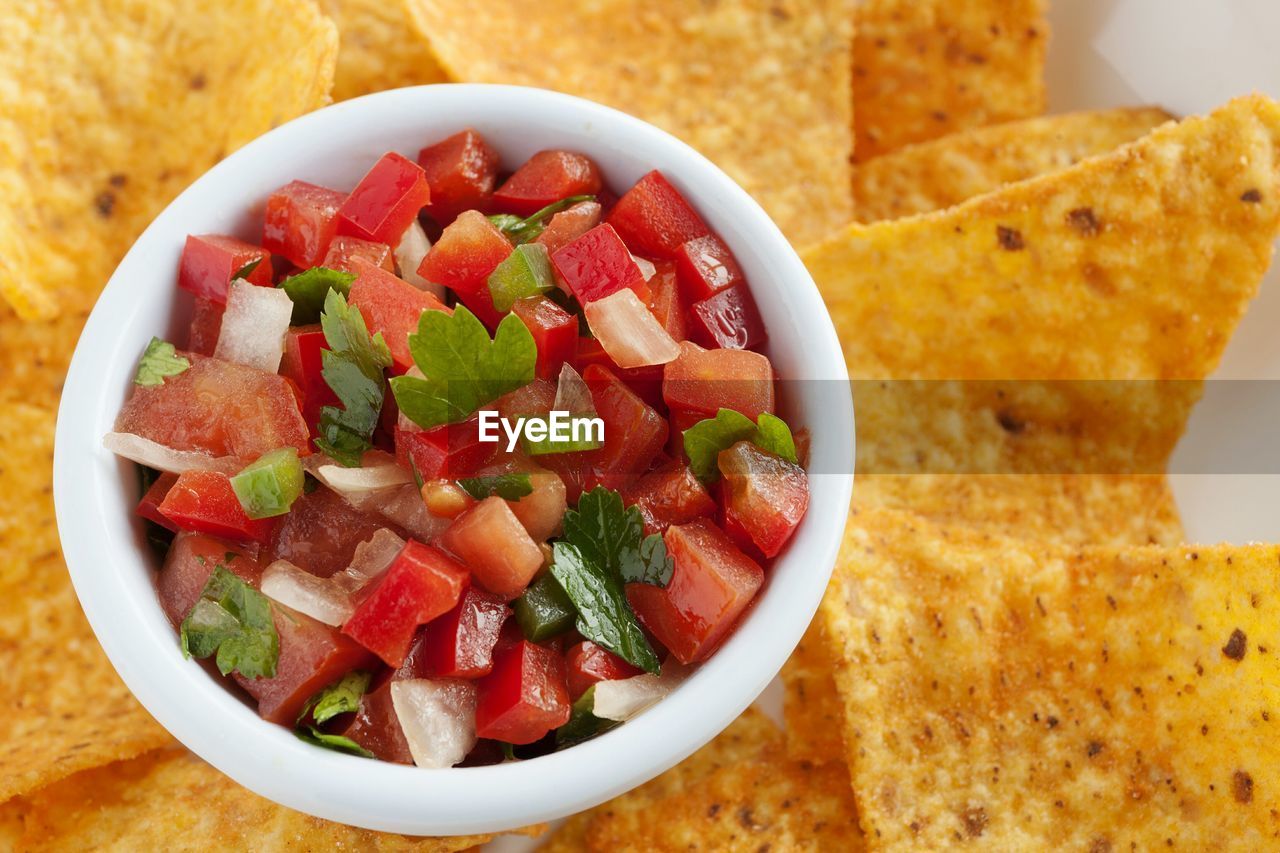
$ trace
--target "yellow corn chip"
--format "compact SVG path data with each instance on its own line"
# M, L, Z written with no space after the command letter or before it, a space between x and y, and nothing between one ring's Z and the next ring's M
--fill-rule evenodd
M327 101L338 42L334 27L308 0L226 0L215 4L186 0L160 5L145 0L69 0L55 4L11 3L0 14L0 32L6 47L0 55L0 192L6 203L0 215L0 293L23 318L47 318L88 307L130 242L167 201L227 153L274 126Z
M874 847L940 848L962 843L988 849L1265 849L1280 837L1280 749L1269 723L1280 710L1280 675L1272 642L1280 597L1280 546L1146 548L1060 551L997 537L940 528L897 512L863 512L847 532L845 553L821 609L831 643L840 660L835 676L847 706L846 739L863 826Z
M20 401L48 409L57 408L67 367L88 313L88 308L65 312L48 321L23 320L4 302L0 300L0 376L5 378L0 385L0 401Z
M1109 152L1140 137L1172 118L1169 114L1157 108L1136 108L1040 117L959 131L930 141L910 145L859 164L854 170L855 215L859 222L871 222L925 213L951 206L1008 184L1069 167L1084 159Z
M699 149L754 195L794 242L811 241L852 219L849 158L852 146L850 84L852 4L849 0L731 0L711 4L666 0L603 0L571 9L554 3L526 4L516 15L504 0L405 0L420 32L454 80L535 85L585 97L645 118Z
M340 40L332 95L337 101L377 91L405 86L447 82L447 77L424 42L408 33L410 26L406 12L399 3L376 0L320 0L320 7L337 25Z
M861 162L898 148L968 128L1034 116L1043 112L1046 100L1043 71L1048 35L1044 0L863 0L856 9L853 91L856 114L855 160Z

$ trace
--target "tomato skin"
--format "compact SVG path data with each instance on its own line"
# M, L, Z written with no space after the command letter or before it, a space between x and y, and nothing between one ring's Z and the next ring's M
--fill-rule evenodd
M745 283L745 276L728 246L717 235L709 234L683 243L677 251L676 265L679 282L687 300L691 302L697 302L710 297L732 286Z
M336 493L326 488L319 488L310 493L304 493L294 502L289 513L283 516L262 556L265 564L281 558L318 577L329 577L349 566L357 546L370 538L380 529L392 525L380 516L358 510Z
M468 210L461 214L446 228L424 258L418 269L419 275L431 282L450 288L479 319L492 329L502 317L493 306L487 282L488 276L515 249L510 242L483 214L475 210Z
M362 591L362 599L342 629L343 633L376 654L391 667L398 667L404 660L418 627L446 613L457 605L470 579L466 568L438 549L409 539L381 576Z
M154 481L143 496L135 510L136 514L169 530L177 532L177 526L158 511L159 505L177 480L178 475L170 472L163 472Z
M339 235L333 239L321 265L327 268L357 273L352 263L357 259L361 259L390 274L394 274L394 264L391 246L384 243L375 242L348 235Z
M665 532L671 525L688 523L698 518L713 516L717 509L716 502L686 464L667 467L647 474L623 492L624 503L638 507L644 520L644 531L646 535Z
M528 216L556 201L576 195L596 195L601 191L602 181L599 169L590 158L582 154L560 150L544 150L535 154L512 174L493 195L493 202L498 209L522 216Z
M251 519L247 516L234 491L228 476L218 472L192 470L180 475L157 507L157 512L178 529L215 536L242 543L252 542L265 543L272 535L276 518Z
M499 154L473 129L468 128L419 151L418 164L423 170L431 194L425 209L438 224L446 225L464 210L482 207L493 191L499 166Z
M257 265L245 279L258 286L272 286L272 267L269 254L265 249L230 236L213 234L187 236L180 262L178 286L200 297L225 306L229 284L234 274L250 263L258 261Z
M281 361L280 374L292 381L302 395L302 415L314 438L321 410L324 406L338 405L340 401L324 379L322 373L322 352L328 347L320 324L292 327L286 333L284 354Z
M266 204L262 245L269 251L283 256L296 266L305 269L318 265L323 259L336 232L338 211L346 197L342 192L300 181L293 181L278 190L269 197Z
M489 496L454 521L441 537L441 544L465 563L478 583L487 590L508 601L519 596L529 584L543 564L543 554L506 502L498 496Z
M644 176L618 200L605 220L614 227L630 249L640 256L661 259L675 259L680 247L689 241L710 234L710 229L682 196L659 171L654 170Z
M762 345L767 340L767 334L758 309L752 296L745 284L738 284L721 291L713 296L695 303L691 307L691 324L694 332L693 337L705 346L732 349L751 349Z
M584 640L570 648L566 654L567 683L571 699L575 701L589 688L600 681L624 679L640 675L643 671L627 662L591 641Z
M415 638L409 652L397 673L398 678L421 678L452 677L474 679L488 674L493 669L493 654L501 629L511 610L502 599L473 586L468 588L459 602L453 609L422 627Z
M599 224L601 217L601 205L597 202L584 201L553 215L543 231L534 242L543 244L552 255L561 248L584 234Z
M213 356L220 333L225 304L220 304L212 300L195 297L192 320L189 328L186 349L204 356Z
M687 524L670 526L664 535L664 540L676 566L667 588L641 584L629 584L626 591L628 599L640 622L684 664L705 660L728 634L759 590L764 577L762 568L735 545L724 532L705 518Z
M228 547L226 542L202 534L178 532L166 556L163 568L157 578L157 593L162 609L173 626L177 629L196 603L215 567L220 564L254 588L258 586L262 569L261 563L243 552Z
M358 710L348 725L340 733L374 754L380 760L409 765L413 764L412 754L395 713L390 690L392 679L387 677L361 697Z
M474 476L479 469L489 462L499 447L497 443L479 441L479 419L478 414L460 423L445 425L428 430L397 424L394 432L397 461L404 467L417 471L422 480L455 479Z
M434 294L416 288L392 274L362 258L352 260L352 270L357 276L351 287L348 302L359 309L366 322L370 336L381 331L393 358L393 372L401 374L409 370L414 364L407 337L417 332L421 314L428 310L439 310L452 313Z
M379 159L346 198L339 208L337 233L392 246L398 244L406 229L430 199L430 192L424 172L416 163L395 152L388 152Z
M583 377L591 391L597 414L604 422L604 443L600 448L583 454L590 462L598 478L612 488L631 482L645 472L666 443L669 429L666 420L608 369L597 364L586 368Z
M768 357L748 350L722 349L705 350L685 342L678 358L666 365L662 386L662 396L672 409L701 413L705 417L713 417L720 408L735 410L754 421L763 413L773 413L775 409L774 371Z
M537 346L537 376L551 380L557 379L562 365L573 357L577 349L579 324L576 316L570 314L546 296L535 296L515 301L512 310L531 332Z
M660 261L655 264L656 272L648 282L651 294L649 308L670 336L678 343L688 339L687 302L682 295L674 265L668 261Z
M477 736L519 745L536 741L568 721L571 710L566 677L561 656L551 649L520 639L495 651L493 670L478 682L478 696L476 716Z
M555 252L550 258L555 270L581 304L586 305L625 288L635 290L647 302L648 288L642 272L616 231L608 223L597 226Z
M719 453L718 464L723 475L720 492L726 531L746 550L755 550L769 558L776 556L793 534L806 513L810 501L807 475L803 468L757 448L745 440Z

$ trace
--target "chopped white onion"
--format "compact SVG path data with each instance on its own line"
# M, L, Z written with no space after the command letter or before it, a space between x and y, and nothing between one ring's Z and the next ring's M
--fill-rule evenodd
M593 713L598 717L618 721L626 721L633 718L665 697L687 677L692 669L681 664L672 656L662 664L661 675L645 674L626 679L601 681L595 684Z
M385 462L356 468L350 468L334 464L318 466L314 475L325 485L355 503L372 493L386 490L412 483L413 479L410 473L393 462Z
M108 451L137 463L160 471L179 474L193 470L208 470L231 474L238 472L244 464L235 457L216 457L204 452L177 450L131 433L112 432L104 436L103 445Z
M348 593L330 579L320 578L305 571L285 560L276 560L263 571L260 588L263 594L276 601L328 625L339 626L345 623L355 611Z
M446 297L443 286L430 282L418 274L418 269L431 247L430 241L420 223L415 220L409 226L394 250L394 254L401 279L417 288L431 293L443 301Z
M382 573L405 545L405 541L388 528L381 528L374 533L371 538L358 544L353 554L350 566L345 570L335 575L343 586L353 583L359 588Z
M655 265L646 259L632 255L633 260L639 268L645 280L648 281L656 274L656 269Z
M452 679L407 679L391 682L391 696L394 710L416 765L420 767L437 768L451 767L463 760L476 744L476 706L477 690L474 682Z
M602 299L588 303L583 310L591 330L611 359L622 369L669 363L680 355L679 346L632 290L624 288Z
M593 417L597 415L590 389L581 376L567 361L561 368L557 383L557 389L552 409L556 411L563 411L575 415Z
M409 484L385 493L378 493L378 500L374 508L385 518L396 524L423 542L429 542L439 537L450 524L450 519L436 516L429 512L416 485Z
M219 337L214 353L215 357L274 373L278 370L284 349L285 337L293 312L293 302L285 291L277 288L257 286L242 279L235 279L230 284Z

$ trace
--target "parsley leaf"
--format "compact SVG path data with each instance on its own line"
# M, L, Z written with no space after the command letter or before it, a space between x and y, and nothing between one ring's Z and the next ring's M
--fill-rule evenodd
M546 206L527 217L522 219L511 214L497 214L487 218L516 245L530 242L540 236L546 226L545 221L555 214L584 201L594 201L595 195L577 195L560 200Z
M664 587L669 583L674 570L674 560L667 554L664 540L661 534L654 533L642 539L639 550L639 560L623 568L624 581L644 583Z
M496 494L504 500L515 501L532 493L533 489L529 473L512 472L498 475L469 478L457 480L458 486L474 499L481 500Z
M231 280L240 279L246 279L265 259L261 256L251 261L243 266L232 275Z
M214 569L195 605L183 621L180 630L181 647L185 657L207 658L216 652L216 664L223 675L235 671L248 678L269 678L275 675L279 652L279 640L274 624L269 600L219 563Z
M393 377L391 386L401 413L425 429L463 421L482 406L533 381L537 356L537 346L528 328L514 315L504 316L492 340L484 326L469 310L460 304L451 315L437 309L422 312L417 332L409 336L410 351L423 377L408 375Z
M322 724L342 713L354 712L358 710L361 697L367 689L372 677L371 673L357 670L351 672L311 697L300 713L298 719L300 724L310 711L316 724Z
M622 579L587 559L577 547L565 540L553 543L553 559L550 569L578 610L577 628L580 634L647 672L660 672L660 661L641 630L626 599Z
M178 375L190 367L190 360L177 354L174 345L154 336L147 346L140 360L134 382L141 386L154 386L163 384L165 378Z
M570 720L555 731L557 751L591 739L618 726L620 722L597 717L594 713L594 683L572 704Z
M366 758L375 758L374 754L362 747L354 741L344 736L326 733L313 726L309 726L305 729L294 730L294 735L305 742L324 748Z
M348 305L344 296L333 288L326 293L321 322L328 348L322 352L322 375L342 403L342 408L327 406L321 409L316 446L345 467L358 467L364 451L372 448L371 437L378 423L386 386L383 370L393 362L380 332L370 338L363 318L358 309Z
M302 325L317 322L326 306L327 295L332 289L346 298L356 277L354 273L322 267L314 267L285 279L278 285L290 298L294 303L293 314L291 320L291 325Z
M719 480L718 454L740 441L750 441L761 449L774 454L794 464L798 464L797 452L790 429L782 419L768 413L762 413L755 423L737 411L721 408L714 417L700 421L683 432L683 444L693 472L702 482L709 484Z

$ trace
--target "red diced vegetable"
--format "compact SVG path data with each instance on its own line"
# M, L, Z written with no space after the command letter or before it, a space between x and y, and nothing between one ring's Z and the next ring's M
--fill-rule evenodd
M195 301L192 319L188 334L187 350L206 356L212 356L216 348L221 329L222 320L226 305L209 300L197 297Z
M747 539L739 543L746 548L748 544L770 559L776 555L790 538L806 513L809 501L809 490L806 472L800 466L761 450L750 442L741 441L718 455L718 465L723 477L721 492L727 531L733 534L736 530L746 534Z
M159 505L177 480L178 475L170 472L164 472L159 475L144 494L135 511L140 516L172 531L179 530L176 525L158 511Z
M562 658L551 649L520 639L495 651L493 671L480 680L476 716L477 736L515 744L532 743L567 722L571 711L570 702Z
M678 342L686 340L688 336L687 304L681 294L674 266L670 261L662 261L655 264L655 274L648 282L651 294L649 306L654 316L671 337Z
M602 182L599 170L594 162L584 155L568 151L549 150L536 153L503 183L493 196L494 203L499 209L522 216L528 216L554 202L576 195L594 195L600 192Z
M201 298L225 305L229 283L233 276L247 265L257 260L257 264L245 279L259 286L272 286L272 267L269 253L264 249L231 236L208 234L188 236L181 256L178 285Z
M398 423L395 430L396 457L402 466L416 471L423 480L452 479L474 476L477 470L488 463L498 448L498 443L479 441L479 415L474 415L466 421L425 430L408 423Z
M352 236L341 235L334 238L321 265L327 268L342 270L354 273L359 272L353 265L353 261L358 258L386 271L393 274L395 269L391 246L384 243L375 242Z
M607 650L590 641L583 641L570 648L566 655L567 682L571 699L575 701L588 689L597 682L630 678L642 674L642 670L633 666Z
M626 369L617 368L613 372L648 405L661 412L665 412L667 407L662 395L665 365L659 364Z
M349 567L358 546L388 524L385 520L357 509L336 493L326 488L318 488L299 497L293 504L289 513L282 518L269 545L264 551L263 560L267 563L280 559L286 560L314 575L326 578Z
M503 624L512 611L501 598L474 587L469 587L458 604L452 610L421 628L396 677L407 678L455 677L472 679L488 674L493 668L493 652Z
M366 322L370 336L381 331L393 358L393 371L403 374L414 365L407 337L417 332L421 314L428 310L451 311L430 292L419 290L406 282L363 259L355 259L351 270L358 275L350 288L349 303L358 307Z
M382 575L362 592L362 600L342 629L345 634L376 654L390 666L397 667L403 662L418 627L448 612L456 606L469 582L467 569L438 549L409 540Z
M320 411L324 406L338 405L339 401L322 374L322 351L328 347L320 324L291 327L286 334L284 352L279 373L292 381L302 395L302 415L308 427L314 430L319 421Z
M683 433L688 429L706 417L705 413L671 409L670 414L671 432L667 450L674 460L683 460L687 459L683 445Z
M508 601L519 596L543 564L543 554L505 501L496 495L483 500L451 524L442 537L441 543L468 565L479 585Z
M541 234L534 241L545 245L549 253L552 254L598 225L601 217L601 206L598 202L584 201L553 215Z
M616 367L597 339L590 337L578 337L576 352L572 362L580 374L589 366L596 365L612 369Z
M598 416L604 421L604 445L587 454L597 474L616 485L630 482L646 471L667 440L668 428L667 421L606 368L594 365L586 369L583 376L591 391Z
M621 197L606 218L606 222L614 227L630 249L641 256L665 259L674 259L682 245L693 239L709 234L710 230L684 198L659 171L655 170L646 175Z
M762 345L767 337L763 322L752 296L746 285L740 284L728 288L707 299L694 303L691 307L691 324L694 332L693 337L706 346L736 349L749 349Z
M618 235L610 225L602 224L590 230L577 239L555 252L551 259L556 271L583 306L627 288L647 294L647 284L639 267Z
M272 253L282 255L297 267L304 269L319 265L326 253L336 231L338 211L346 196L338 191L299 181L293 181L275 192L267 199L263 236L263 247Z
M535 542L544 542L559 531L562 519L567 506L566 487L560 476L554 472L530 464L521 466L516 470L523 470L529 475L532 492L516 501L507 501L513 513Z
M429 200L430 192L423 169L412 161L395 152L389 152L381 157L361 180L341 205L338 212L338 233L349 235L392 246L398 243L405 230Z
M157 578L157 591L161 606L170 622L178 628L197 602L215 567L220 564L257 589L262 569L259 562L243 553L229 548L226 542L201 534L180 532L175 538L166 556L163 567Z
M676 260L679 282L688 301L695 302L708 298L732 286L745 283L745 278L731 251L717 235L709 234L683 243L678 250Z
M493 307L487 281L489 275L513 250L512 244L482 213L470 209L460 215L446 228L427 254L417 272L427 280L451 288L475 315L492 328L501 317Z
M351 722L340 733L375 755L378 759L403 764L413 764L413 758L399 721L395 713L390 690L392 678L384 678L382 682L361 697L358 710Z
M229 476L218 472L193 470L181 474L158 506L157 511L175 527L182 530L210 535L241 542L266 542L273 532L275 518L253 520L249 518L232 488Z
M672 409L702 413L706 417L713 417L720 408L732 409L755 421L761 413L775 411L774 375L771 363L764 355L746 350L720 349L705 350L685 342L678 358L666 365L663 384L663 397Z
M553 380L559 373L561 366L572 358L576 352L578 337L578 319L545 296L536 296L516 301L512 309L533 335L537 348L537 376Z
M418 164L423 170L430 189L430 199L425 209L440 225L446 225L464 210L481 207L493 190L499 165L499 156L475 130L466 129L419 151Z
M627 588L627 597L640 622L682 662L687 664L705 660L727 634L753 599L763 582L763 570L710 521L701 519L688 524L671 526L664 535L665 546L676 563L672 577L666 588L643 584L630 584Z
M664 531L673 524L686 524L698 518L712 516L717 508L715 501L687 465L681 464L647 474L623 493L625 504L637 506L644 520L646 535Z

